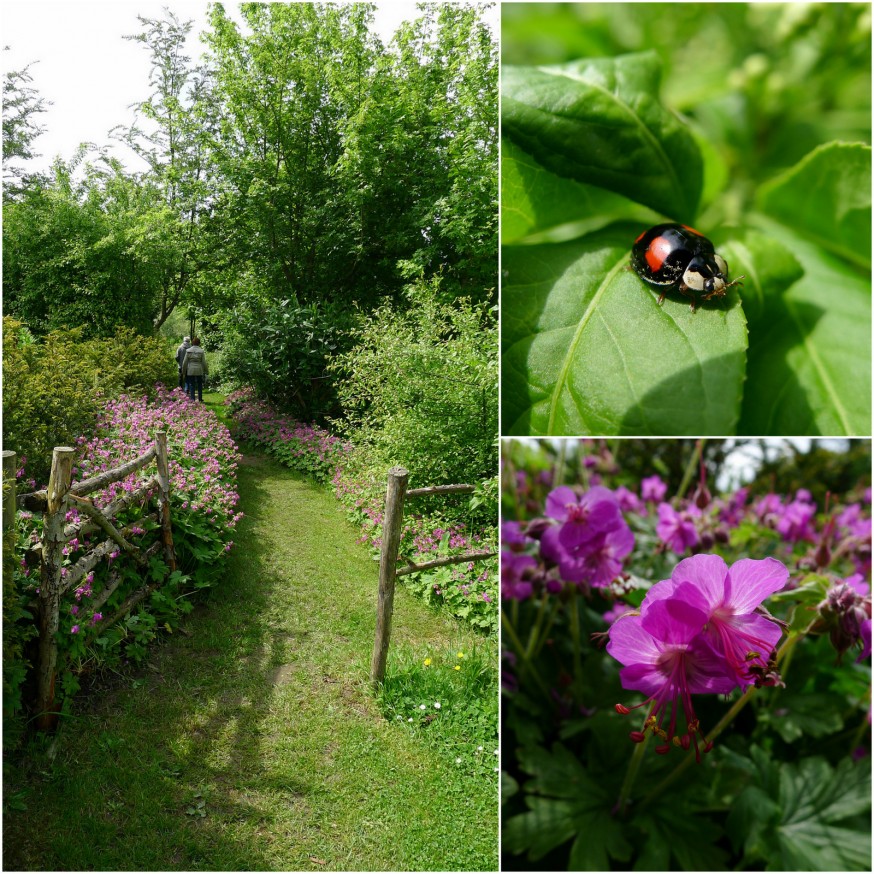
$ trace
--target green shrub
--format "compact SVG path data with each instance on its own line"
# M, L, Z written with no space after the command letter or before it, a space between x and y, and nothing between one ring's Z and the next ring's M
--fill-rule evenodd
M159 337L141 337L129 328L119 327L114 337L83 341L83 328L52 332L36 343L26 327L7 316L3 323L3 445L15 451L20 465L26 459L28 476L41 482L46 480L50 468L52 449L58 445L75 445L79 437L90 434L105 399L132 390L152 395L156 381L176 385L177 371L172 348Z
M439 281L419 282L406 289L411 306L403 311L387 304L375 311L356 333L354 346L329 364L329 370L341 376L338 391L345 418L336 423L359 449L345 467L350 475L356 466L365 480L368 470L383 471L396 463L411 470L410 486L481 482L496 475L497 397L496 327L493 310L461 299L450 305L439 301Z
M326 373L328 362L348 344L352 313L349 308L323 302L302 306L291 300L269 301L250 292L241 294L235 306L220 319L220 334L222 338L221 379L234 387L251 386L260 398L306 422L324 422L326 415L336 413L337 397L334 382Z

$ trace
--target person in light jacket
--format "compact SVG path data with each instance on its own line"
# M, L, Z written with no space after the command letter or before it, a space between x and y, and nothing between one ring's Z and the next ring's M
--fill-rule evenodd
M183 376L186 380L188 393L192 400L202 400L204 375L208 375L208 367L204 350L199 346L199 338L195 336L192 340L192 344L185 353L182 364L182 370ZM194 397L197 392L197 398Z
M176 358L179 375L179 387L184 388L187 392L187 385L186 385L182 370L182 366L186 351L191 347L191 340L189 336L185 336L182 343L177 349L175 359Z

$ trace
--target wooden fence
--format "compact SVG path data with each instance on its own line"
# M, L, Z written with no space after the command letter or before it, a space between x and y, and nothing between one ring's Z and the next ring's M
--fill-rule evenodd
M143 568L148 566L150 558L163 548L165 560L171 572L176 569L170 512L167 434L162 430L156 434L154 445L138 458L80 482L72 483L73 448L54 447L49 484L45 490L19 495L15 491L15 452L3 451L4 500L3 529L14 524L16 508L43 514L43 531L41 541L29 549L40 565L39 614L38 685L36 707L38 729L47 730L56 726L55 681L61 596L81 582L100 560L117 550L124 552ZM157 496L157 511L138 521L152 519L160 523L161 539L146 551L130 542L131 528L119 530L112 521L121 510L148 499L153 491ZM158 471L133 491L118 497L102 510L95 507L87 495L120 481L153 461ZM91 548L72 566L63 568L63 548L70 540L101 530L107 538ZM163 580L148 582L130 594L111 616L102 618L89 627L97 629L111 625L160 585ZM116 570L110 576L104 588L89 603L92 619L116 590L124 577ZM66 515L71 508L79 511L80 521L67 524ZM6 478L11 472L11 490Z
M397 567L400 540L403 524L403 508L406 497L460 493L473 493L476 487L465 484L429 487L407 490L408 471L400 466L389 469L380 559L376 633L369 680L375 685L384 680L391 629L395 583L397 577L420 571L442 566L486 559L495 555L495 552L485 550L441 558L419 564L410 563L400 568Z

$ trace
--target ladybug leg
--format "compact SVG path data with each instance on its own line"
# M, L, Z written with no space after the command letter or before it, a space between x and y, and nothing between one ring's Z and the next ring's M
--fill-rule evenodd
M691 298L690 309L693 314L696 310L696 297L693 291L690 290L689 286L682 282L678 285L678 291L683 295Z
M666 294L665 292L662 292L659 297L657 302L659 306L661 306L665 300Z

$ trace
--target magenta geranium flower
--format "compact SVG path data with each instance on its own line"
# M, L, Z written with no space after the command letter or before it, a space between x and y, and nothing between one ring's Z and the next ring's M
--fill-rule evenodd
M523 575L537 567L537 561L532 556L505 551L501 552L501 592L503 600L524 600L531 596L533 587L530 577L523 579Z
M641 479L641 496L644 501L651 501L655 503L661 502L664 498L667 492L667 486L659 476L655 475Z
M670 504L660 503L657 509L659 520L656 527L657 535L667 547L677 554L683 554L690 548L698 544L699 538L693 519L701 515L701 511L693 504L681 512L676 511Z
M674 569L670 580L660 582L649 591L641 607L643 626L648 629L650 605L663 604L670 611L681 611L684 616L691 610L699 611L704 618L699 630L723 657L741 687L763 683L772 684L772 654L782 633L780 626L756 611L767 597L781 590L788 582L789 572L782 562L772 558L760 560L742 559L729 568L720 556L701 554L682 560Z
M706 742L693 706L692 694L730 693L737 683L722 657L700 632L706 617L702 612L677 600L658 600L650 606L646 628L642 616L627 615L616 620L610 630L607 651L624 666L619 674L623 688L643 692L648 699L632 708L617 703L616 710L624 715L638 707L651 706L641 731L631 732L631 740L642 742L648 730L664 742L655 748L657 753L667 753L673 745L688 749L693 745L700 760L699 736L704 743L703 751L708 752L712 745ZM678 721L681 709L685 719L685 730L678 735Z
M541 538L541 556L558 565L560 575L566 582L585 583L595 586L606 586L621 573L623 560L631 551L634 545L634 536L622 516L615 495L607 488L595 487L579 497L571 488L563 486L552 491L546 499L547 515L563 524L547 527Z

